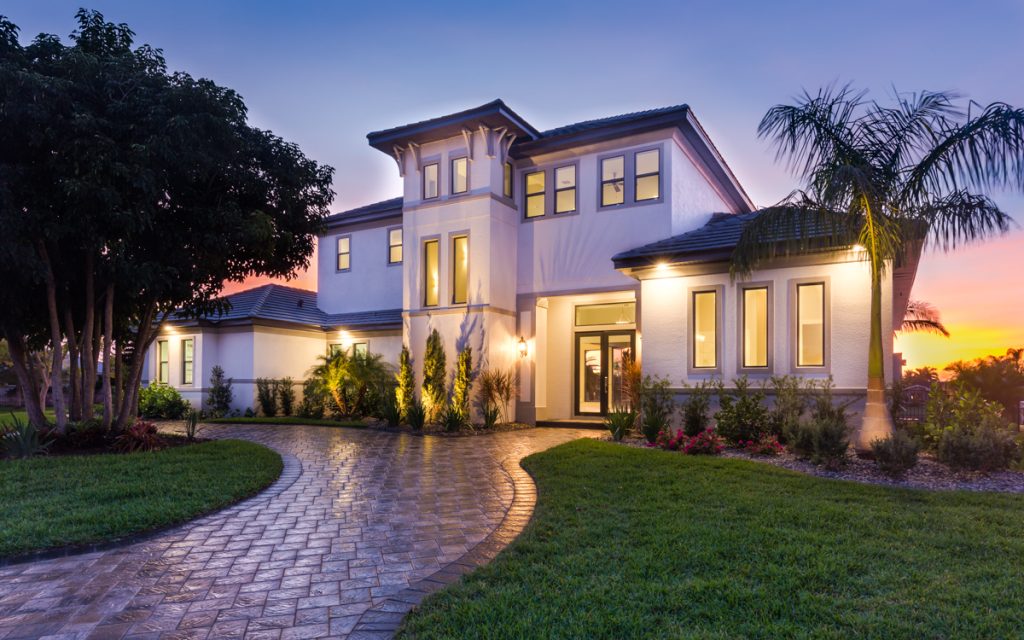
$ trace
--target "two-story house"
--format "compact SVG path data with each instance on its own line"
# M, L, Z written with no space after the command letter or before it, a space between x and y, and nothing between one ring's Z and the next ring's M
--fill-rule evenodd
M857 247L843 247L774 263L742 280L730 279L728 258L746 222L758 213L689 107L681 105L579 123L540 132L498 99L481 107L367 135L371 146L393 158L404 185L401 197L333 215L319 241L318 290L315 294L273 284L230 296L232 310L224 316L169 323L152 349L148 379L172 384L197 405L212 366L219 363L234 380L236 404L252 407L255 378L292 376L299 383L318 357L333 348L369 350L395 364L402 345L410 347L419 383L425 339L434 327L442 334L450 366L458 349L469 344L482 366L518 369L520 380L516 417L523 422L571 421L604 414L622 401L621 362L628 353L638 356L645 374L668 376L676 389L710 377L797 375L822 378L832 375L839 391L863 394L866 385L869 299L868 270ZM889 271L884 298L884 335L889 337L903 313L913 278L913 266ZM885 345L893 362L891 337Z

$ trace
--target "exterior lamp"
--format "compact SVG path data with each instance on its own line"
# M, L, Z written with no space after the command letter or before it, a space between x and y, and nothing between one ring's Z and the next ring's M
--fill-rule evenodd
M528 345L525 339L525 337L521 336L518 341L518 351L520 358L525 358L528 354Z

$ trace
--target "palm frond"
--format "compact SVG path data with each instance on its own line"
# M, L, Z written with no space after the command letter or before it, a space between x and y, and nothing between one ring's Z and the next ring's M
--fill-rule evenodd
M1006 232L1016 224L1011 216L1002 211L994 201L987 196L969 193L965 190L957 190L945 196L906 211L904 216L918 223L921 229L928 228L926 240L947 252L967 243L992 237Z
M939 312L934 306L927 302L910 300L899 330L906 333L917 332L938 334L949 338L949 333L942 323Z
M933 122L937 119L963 116L962 112L952 103L960 94L946 91L923 91L918 93L902 94L894 89L893 93L897 103L895 107L885 107L873 101L869 109L869 115L865 122L865 129L873 151L872 155L881 169L895 176L910 160L917 153L931 140L934 133Z

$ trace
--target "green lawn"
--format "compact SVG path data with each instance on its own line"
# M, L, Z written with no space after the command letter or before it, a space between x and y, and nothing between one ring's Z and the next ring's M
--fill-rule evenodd
M15 419L16 419L23 423L27 423L28 421L27 412L23 410L15 410L4 408L0 408L0 426L12 425ZM48 420L53 421L55 417L54 411L51 409L45 409L44 414Z
M492 563L426 600L405 622L403 638L997 638L1020 637L1024 615L1024 496L900 490L813 478L758 463L630 448L582 439L527 458L523 464L537 480L540 500L528 529Z
M53 547L98 542L186 521L254 494L278 478L283 467L279 454L258 444L236 440L223 440L172 448L157 452L125 455L58 456L19 460L0 461L0 557L21 554Z
M282 425L302 425L325 426L356 428L365 428L366 424L359 421L344 421L325 419L306 418L294 416L277 416L275 417L232 417L208 419L203 422L214 424L259 424Z

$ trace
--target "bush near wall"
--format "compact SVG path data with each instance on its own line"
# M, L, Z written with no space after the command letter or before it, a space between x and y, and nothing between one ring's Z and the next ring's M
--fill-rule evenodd
M165 384L154 383L140 389L139 396L139 412L142 417L152 419L182 419L189 406L177 390Z

